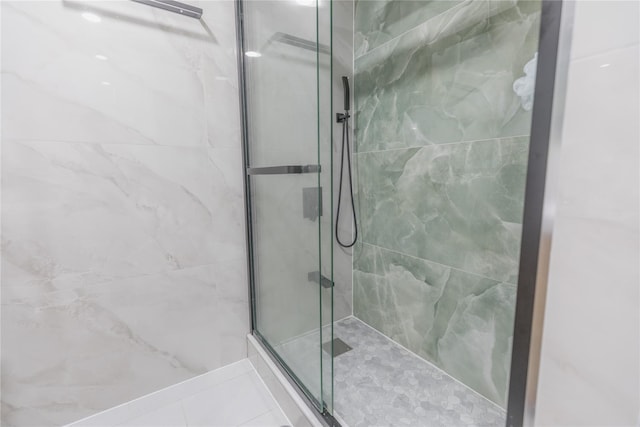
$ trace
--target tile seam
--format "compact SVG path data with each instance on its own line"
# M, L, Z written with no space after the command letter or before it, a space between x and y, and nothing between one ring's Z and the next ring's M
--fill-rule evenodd
M582 62L586 60L593 59L609 54L623 51L632 48L636 48L636 49L640 46L640 42L631 42L624 45L619 45L614 47L606 48L602 50L595 53L591 53L570 58L570 62Z
M187 266L175 269L171 269L155 272L121 277L111 278L107 280L94 282L88 285L82 285L82 284L66 287L59 289L54 289L43 293L39 293L36 297L40 297L46 295L50 295L61 292L72 291L79 289L87 289L100 288L114 282L126 280L140 279L146 277L168 274L199 268L217 265L214 263L205 263L191 266ZM24 286L10 287L7 285L0 286L0 289L5 290L13 289L17 288L21 290L37 289L40 285L38 284L32 284ZM30 299L33 297L19 297L16 299ZM62 279L63 281L65 276L61 276L52 280ZM43 282L47 282L48 280L44 278ZM91 272L84 272L79 274L90 273ZM6 305L7 303L2 302L2 305Z
M485 279L490 280L517 288L517 284L504 280L500 280L472 272L452 266L428 259L409 254L399 251L387 248L374 244L363 241L361 243L369 246L412 258L415 259L431 263L447 268ZM353 271L356 271L355 267Z
M74 144L90 146L97 146L101 145L110 146L132 146L147 147L162 148L195 149L220 149L237 148L237 146L233 144L214 146L208 144L169 145L171 144L151 143L121 142L89 141L75 141L69 140L29 138L25 139L15 138L5 138L3 142L17 144L67 144L74 145Z
M353 155L366 154L371 154L387 152L394 151L416 149L431 148L443 146L457 145L461 144L482 143L486 143L498 141L502 141L510 139L525 138L530 138L530 134L523 135L518 135L474 140L452 142L432 144L410 146L406 147L401 147L385 149L381 150L359 151L354 152ZM524 143L522 142L512 141L515 143Z
M455 9L463 9L467 2L462 2L451 7L451 8L437 14L427 19L422 21L418 24L413 27L386 41L377 46L370 49L358 56L354 56L354 62L355 62L367 56L385 46L390 44L395 41L413 32L418 32L419 28L424 26L431 21L439 18L442 19L441 16ZM355 33L355 27L354 29L354 35Z

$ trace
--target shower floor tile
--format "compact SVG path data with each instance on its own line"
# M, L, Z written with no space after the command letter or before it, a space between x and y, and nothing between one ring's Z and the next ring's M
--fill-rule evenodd
M504 410L457 381L429 363L413 354L357 319L351 317L334 323L334 334L353 349L334 358L334 399L335 413L350 427L391 426L433 427L448 426L504 426L506 418Z

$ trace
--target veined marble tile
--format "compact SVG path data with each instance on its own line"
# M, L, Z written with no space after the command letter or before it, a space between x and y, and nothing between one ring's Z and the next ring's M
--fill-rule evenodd
M357 154L357 161L359 214L363 241L410 255L437 262L500 281L515 283L517 279L525 178L528 152L528 137L434 146Z
M354 36L356 43L354 47L357 57L421 24L425 21L459 4L462 0L435 1L431 0L414 1L410 0L397 1L383 0L355 0L356 15Z
M515 286L484 278L445 266L369 245L365 243L359 245L354 258L354 314L360 319L419 355L432 362L454 377L503 407L506 403L511 354L515 300Z
M89 2L62 1L58 2L20 1L2 3L2 53L3 105L12 106L3 110L3 138L20 140L63 141L90 143L143 144L179 146L232 146L239 140L239 120L237 116L237 88L234 25L224 21L223 16L233 17L233 5L228 2L204 2L204 19L198 21L127 1ZM82 14L91 13L99 22L89 22Z
M575 15L571 61L569 66L561 148L557 154L558 172L555 182L556 204L549 270L549 290L546 303L535 423L541 425L638 425L640 410L640 279L640 181L637 174L640 169L640 47L638 40L639 2L577 2Z
M432 32L422 34L420 28L413 30L356 60L356 151L367 151L513 136L527 135L530 130L530 112L524 109L520 98L513 89L514 81L525 75L522 67L534 57L537 48L539 21L539 2L525 2L496 15L492 3L484 4L484 11L470 11L477 3L457 5L461 10L469 9L467 14L452 14L452 18L460 21L456 28L447 28L447 22L442 23L441 35L428 25L425 30ZM509 6L510 2L497 2L495 7ZM470 19L480 12L485 19Z
M234 4L230 1L193 1L205 11L200 21L129 1L2 1L2 323L3 343L2 426L51 426L64 424L244 357L248 318L246 295L243 187L236 70Z
M59 143L13 143L3 142L3 202L2 207L3 295L24 296L74 286L218 262L222 269L229 263L243 263L244 249L242 186L240 153L231 150L217 149Z
M244 335L248 329L246 311L246 290L243 282L221 273L218 266L210 265L162 274L151 275L20 298L3 297L2 316L3 355L2 425L10 426L34 425L49 426L65 424L242 358L246 352Z
M188 426L239 426L257 417L273 410L279 410L278 405L256 372L251 371L217 386L215 386L187 398L182 402ZM226 405L216 405L211 403L225 401Z

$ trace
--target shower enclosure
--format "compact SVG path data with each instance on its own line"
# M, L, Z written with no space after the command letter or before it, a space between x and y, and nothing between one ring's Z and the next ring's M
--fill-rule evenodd
M240 78L243 107L249 271L253 334L329 424L336 418L349 425L517 425L523 423L530 345L543 190L549 136L562 2L536 0L410 1L397 0L347 1L317 0L263 1L242 0L237 3ZM347 237L355 231L348 222L335 227L338 187L341 122L335 113L343 110L342 75L350 76L352 117L353 145L354 185L358 240L351 250L336 247L334 230ZM347 60L340 50L348 46ZM351 220L350 210L340 215Z
M243 32L241 69L244 91L246 189L250 235L252 298L252 314L254 333L288 371L319 411L332 411L332 374L331 341L333 318L332 213L331 86L331 4L327 1L320 5L314 2L248 1L238 3L239 24Z

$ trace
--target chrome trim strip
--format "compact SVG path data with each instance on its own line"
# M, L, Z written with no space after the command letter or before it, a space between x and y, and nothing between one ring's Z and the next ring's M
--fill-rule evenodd
M161 9L193 18L200 19L203 13L203 9L183 3L177 1L169 0L130 0L132 1L149 6Z
M312 165L284 165L280 166L258 167L251 167L247 168L247 175L259 175L294 174L317 173L321 171L321 165L314 164Z
M307 50L315 52L318 51L324 54L331 54L331 50L329 46L322 44L317 43L313 41L294 36L293 35L280 32L276 32L269 40L267 44L271 44L273 42L278 42L301 48Z
M256 326L255 299L255 284L253 244L253 230L251 196L251 180L246 172L250 163L250 152L248 144L248 121L246 87L245 56L243 0L235 0L236 28L236 42L238 73L239 107L242 144L242 156L243 168L242 173L244 186L243 191L245 206L245 229L247 260L248 297L249 307L249 321L251 333L255 330Z
M574 6L574 0L543 0L538 55L538 61L526 186L513 345L507 413L507 426L534 426L541 344L548 274L548 267L555 213L555 181L561 136L568 69Z

